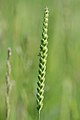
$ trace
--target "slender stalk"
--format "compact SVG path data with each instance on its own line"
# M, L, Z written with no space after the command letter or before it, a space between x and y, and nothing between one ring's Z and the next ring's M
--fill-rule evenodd
M39 120L40 120L40 110L39 112Z
M6 73L6 96L5 100L6 106L6 120L9 120L10 110L10 102L9 98L10 94L10 87L11 89L10 82L10 77L11 69L10 60L11 54L11 50L12 49L8 48L8 54L7 59L6 70L7 68Z
M47 56L48 54L48 34L47 36L48 28L48 20L49 12L47 7L46 6L44 14L43 29L41 42L40 49L39 58L40 56L39 63L39 72L37 86L37 107L39 114L39 120L40 120L40 116L41 110L43 106L44 92L45 79L46 71Z

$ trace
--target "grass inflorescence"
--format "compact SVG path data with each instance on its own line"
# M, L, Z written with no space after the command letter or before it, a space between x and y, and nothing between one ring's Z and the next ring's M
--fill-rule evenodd
M37 86L37 107L39 114L39 120L40 118L40 113L43 106L44 92L44 88L45 82L44 84L45 80L46 68L47 59L48 51L48 34L47 36L48 28L48 20L49 12L47 6L45 9L44 16L43 27L42 36L40 48L39 57L40 57L39 62L39 72Z

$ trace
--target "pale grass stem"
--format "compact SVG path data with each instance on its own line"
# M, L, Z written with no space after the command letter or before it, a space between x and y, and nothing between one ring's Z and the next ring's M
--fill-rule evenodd
M10 99L9 101L10 97L10 88L11 88L10 84L10 80L11 68L10 62L11 54L11 50L12 49L8 48L8 54L7 58L6 71L6 96L5 100L6 108L6 120L9 120L10 112Z

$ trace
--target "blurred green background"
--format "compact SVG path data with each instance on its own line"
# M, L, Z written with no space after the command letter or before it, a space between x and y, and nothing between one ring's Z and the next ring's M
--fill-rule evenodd
M39 59L38 55L42 31L42 26L44 10L46 6L49 8L49 28L48 33L49 37L48 42L49 40L49 46L48 44L49 49L47 67L47 71L45 85L44 104L43 108L41 112L41 120L80 120L80 114L79 116L80 110L80 0L0 0L0 120L5 120L5 79L6 69L7 47L11 47L12 51L11 64L12 73L11 71L11 81L12 89L10 97L11 110L10 115L10 120L37 120L38 113L36 107L36 94L38 70Z

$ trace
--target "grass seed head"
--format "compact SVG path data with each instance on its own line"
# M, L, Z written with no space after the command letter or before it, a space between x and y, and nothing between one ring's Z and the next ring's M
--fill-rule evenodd
M39 57L40 57L39 62L39 72L37 86L37 108L40 114L40 112L43 106L44 92L45 79L46 69L47 58L48 52L48 33L47 35L48 29L48 20L49 12L47 6L45 9L44 16L43 27L42 36L40 48Z

